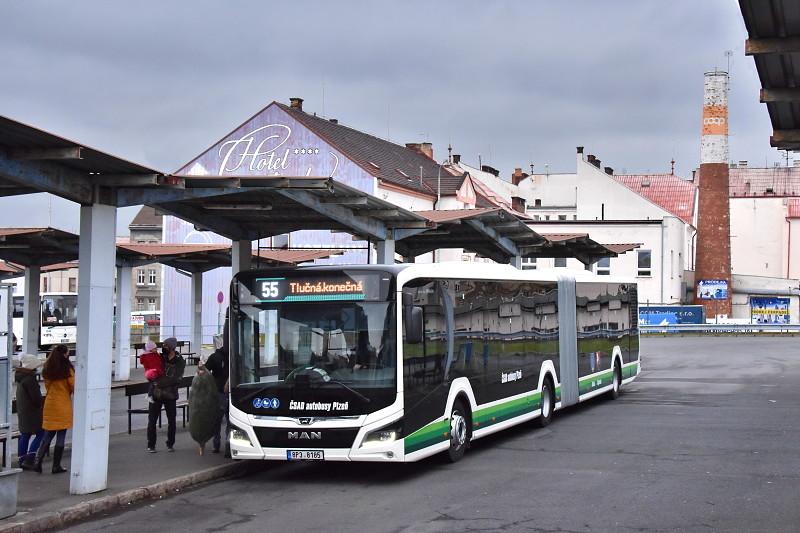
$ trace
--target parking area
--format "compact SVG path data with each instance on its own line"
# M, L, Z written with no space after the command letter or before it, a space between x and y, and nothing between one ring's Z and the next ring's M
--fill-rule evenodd
M214 484L122 513L75 526L71 531L140 531L143 523L154 523L165 529L251 531L502 531L796 531L800 520L800 453L800 347L796 338L691 337L642 339L644 373L615 401L598 399L557 414L552 425L545 429L522 426L476 442L461 462L450 466L435 458L411 465L327 464L276 464L252 476Z

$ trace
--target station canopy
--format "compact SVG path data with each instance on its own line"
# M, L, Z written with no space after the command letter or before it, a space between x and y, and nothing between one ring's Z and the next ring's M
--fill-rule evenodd
M234 240L254 240L301 230L323 230L344 231L365 239L385 240L392 230L400 228L425 228L428 222L424 217L330 178L272 177L184 177L186 189L216 187L224 187L219 194L182 198L171 201L155 201L149 204L162 211L192 223L200 230L209 230Z
M8 263L25 266L43 266L72 261L78 258L78 236L71 233L51 228L0 228L0 258Z
M773 133L770 139L771 146L783 150L800 151L800 9L795 2L780 0L738 0L748 34L748 38L745 44L745 54L753 57L762 88L760 92L760 101L766 104L773 129Z
M621 252L594 241L586 234L539 234L528 225L529 220L525 216L501 207L416 212L435 224L435 228L399 239L396 248L402 255L415 256L441 248L461 248L503 263L516 256L527 258L564 257L574 257L587 264L592 263L603 257L613 257L627 250Z

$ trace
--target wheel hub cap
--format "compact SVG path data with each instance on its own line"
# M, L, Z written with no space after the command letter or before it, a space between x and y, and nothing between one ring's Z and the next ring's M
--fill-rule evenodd
M467 430L465 418L460 413L456 412L451 416L451 441L454 446L461 447L466 441Z

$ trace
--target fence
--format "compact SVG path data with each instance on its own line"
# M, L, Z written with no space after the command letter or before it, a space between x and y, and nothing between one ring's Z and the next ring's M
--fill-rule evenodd
M671 325L640 325L639 328L642 335L701 335L705 334L718 335L746 335L750 336L761 335L784 335L793 336L800 335L800 324L675 324Z
M150 339L155 341L159 341L169 337L174 337L180 340L191 341L191 325L156 325L154 326L146 326L138 328L131 328L131 344L143 343ZM213 345L213 336L221 332L221 326L215 324L211 325L201 325L201 332L202 344Z

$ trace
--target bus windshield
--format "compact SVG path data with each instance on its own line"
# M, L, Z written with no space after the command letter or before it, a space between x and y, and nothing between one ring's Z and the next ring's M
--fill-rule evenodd
M43 295L41 300L42 326L73 326L77 324L77 294L67 294L65 295Z
M356 285L360 282L361 290L338 294L303 293L302 298L292 296L294 278L262 278L249 288L244 284L239 284L239 293L248 293L235 301L232 325L234 336L231 367L231 387L233 400L245 410L262 414L283 414L350 415L372 412L391 403L396 395L395 305L390 292L381 287L381 279L364 279L351 275L345 277ZM323 284L314 279L308 282L303 278L302 287L332 287L345 290L347 280L328 276Z

